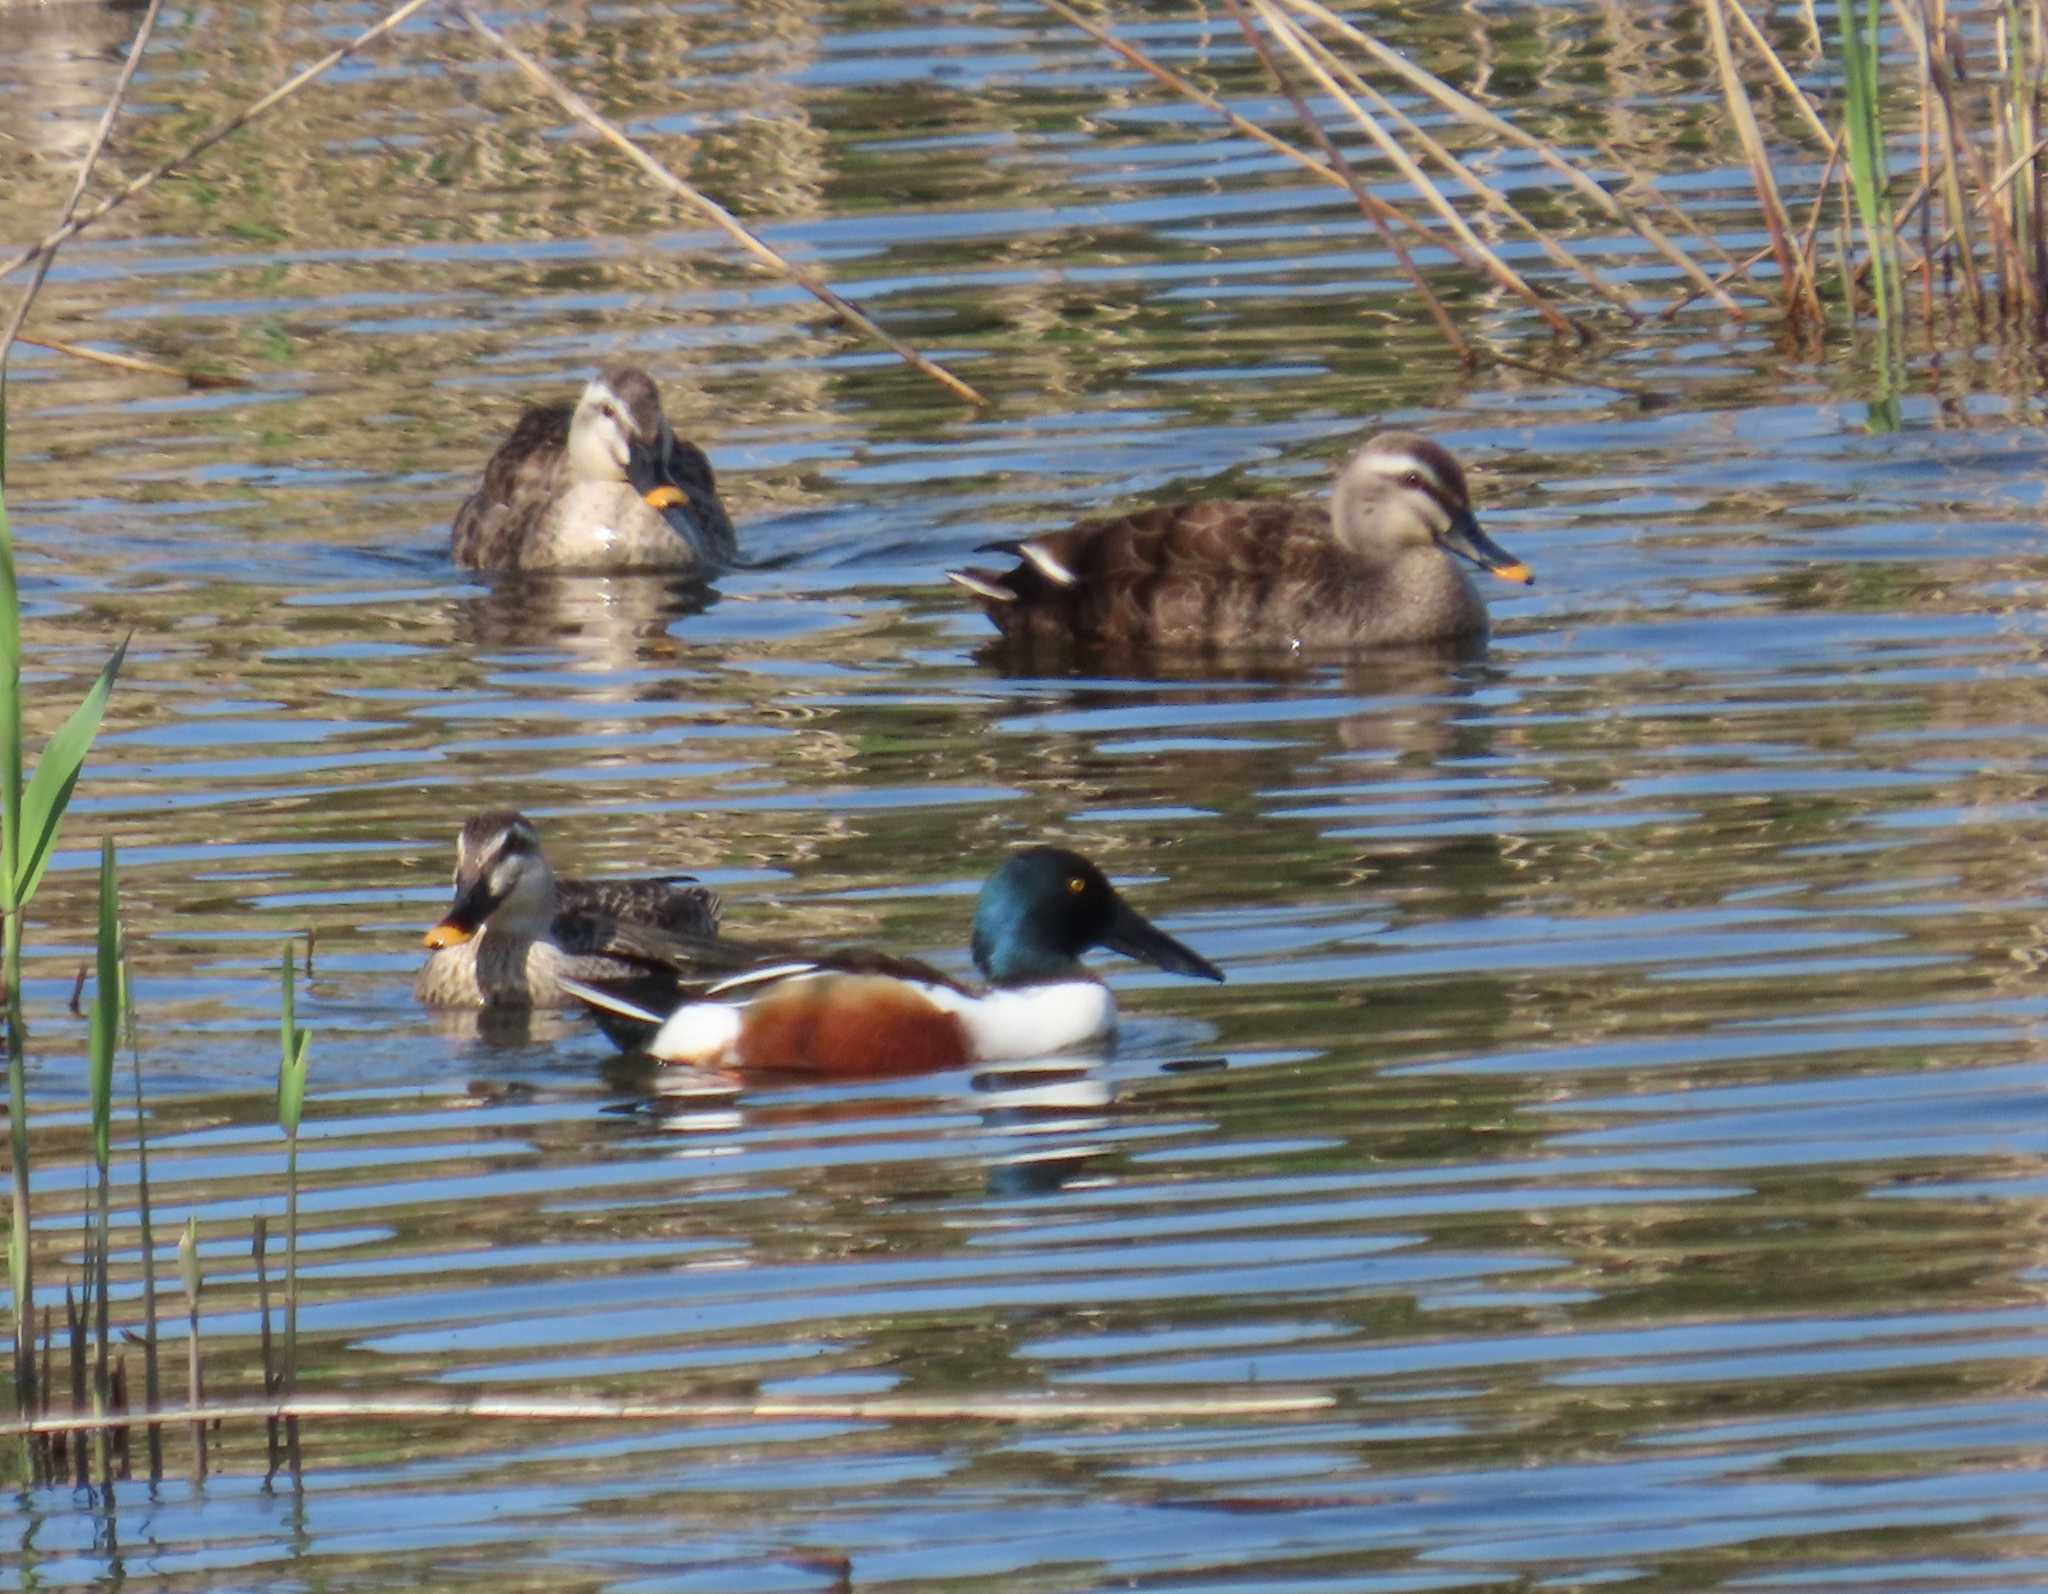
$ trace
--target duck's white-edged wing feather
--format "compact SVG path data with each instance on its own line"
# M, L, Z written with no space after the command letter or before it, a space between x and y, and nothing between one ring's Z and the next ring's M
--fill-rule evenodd
M650 1010L640 1004L609 990L563 974L558 981L562 990L592 1006L653 1027L661 1025L667 1015Z
M816 961L799 960L765 965L745 970L708 986L703 994L708 998L720 997L737 991L785 980L829 971Z

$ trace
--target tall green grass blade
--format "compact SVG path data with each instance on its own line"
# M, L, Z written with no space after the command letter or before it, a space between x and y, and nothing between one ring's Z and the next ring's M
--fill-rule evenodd
M188 1404L195 1409L203 1407L205 1399L200 1347L200 1300L201 1280L197 1254L197 1215L190 1215L178 1246L179 1267L187 1303L188 1321ZM203 1481L207 1471L206 1425L203 1420L193 1423L194 1464L193 1471L195 1481Z
M111 836L102 840L98 915L96 984L89 1016L89 1090L95 1159L104 1182L110 1157L112 1075L118 1039L121 985L118 910L114 846Z
M1870 264L1872 290L1879 326L1889 325L1900 309L1893 224L1879 113L1880 64L1878 27L1880 6L1873 0L1842 0L1838 14L1844 65L1845 121L1852 190Z
M283 1390L287 1397L296 1392L296 1312L298 1299L296 1265L298 1229L297 1146L306 1081L310 1034L295 1024L295 973L292 944L286 940L281 957L280 1067L278 1097L279 1122L287 1138L287 1208ZM302 1480L297 1418L288 1416L285 1423L286 1451L295 1486Z
M281 956L280 1061L278 1092L278 1120L288 1138L295 1139L298 1132L305 1089L310 1034L295 1024L295 974L292 944L287 940Z
M109 693L125 657L128 640L124 639L104 666L86 696L47 743L20 802L20 822L27 851L16 856L15 902L19 908L31 900L40 882L71 794L99 727Z
M129 1037L133 1073L138 1179L138 1215L143 1287L145 1398L146 1411L153 1414L161 1408L160 1348L158 1339L154 1240L146 1141L146 1127L139 1050L135 1044L132 986L124 941L120 969L122 1027ZM162 1480L163 1445L161 1425L152 1422L146 1425L152 1485Z

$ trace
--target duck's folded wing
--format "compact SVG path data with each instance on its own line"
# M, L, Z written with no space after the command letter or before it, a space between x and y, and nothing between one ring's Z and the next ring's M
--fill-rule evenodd
M685 875L607 880L565 879L558 881L559 917L599 918L650 926L681 937L709 938L716 935L723 907L716 893ZM557 928L555 938L560 945L563 931Z
M745 1004L792 980L834 976L882 977L966 992L957 980L926 963L861 948L819 949L791 945L672 935L644 925L619 924L588 957L572 958L563 987L586 1003L608 1037L625 1050L639 1049L676 1010L693 1002Z
M531 408L521 417L510 437L488 461L480 487L462 504L452 528L451 543L458 564L495 568L516 563L516 549L572 479L566 451L571 409L566 403Z

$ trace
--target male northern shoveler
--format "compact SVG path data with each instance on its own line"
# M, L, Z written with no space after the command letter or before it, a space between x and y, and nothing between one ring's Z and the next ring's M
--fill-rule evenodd
M703 985L700 996L665 1014L621 994L612 984L565 977L562 987L605 1015L616 1039L621 1025L637 1028L643 1050L666 1061L729 1069L845 1076L903 1074L1057 1053L1109 1035L1117 1023L1114 997L1078 960L1083 950L1104 946L1176 973L1221 981L1222 971L1138 914L1091 862L1070 851L1042 846L1016 853L991 876L979 897L970 948L988 987L975 991L924 963L868 952L768 953L742 969Z
M450 545L457 565L487 569L562 570L659 569L713 571L736 558L736 540L707 457L693 444L676 438L664 417L655 382L637 367L616 364L589 381L573 410L567 402L529 408L488 464L480 488L463 504L454 523Z
M1486 536L1473 515L1463 471L1446 449L1421 435L1387 431L1367 441L1338 472L1328 507L1299 501L1210 501L1157 507L1117 519L1086 521L1050 535L985 545L982 550L1014 554L1021 563L1005 572L966 568L947 575L977 598L1007 640L1116 649L1337 649L1484 638L1487 607L1458 560L1515 583L1531 582L1529 570Z
M516 812L479 813L464 824L459 838L453 904L423 939L432 952L416 978L415 995L425 1005L453 1007L564 1007L574 1003L560 982L565 974L611 981L640 992L671 992L689 963L690 941L716 937L721 909L716 895L705 888L668 879L587 880L555 879L531 822Z

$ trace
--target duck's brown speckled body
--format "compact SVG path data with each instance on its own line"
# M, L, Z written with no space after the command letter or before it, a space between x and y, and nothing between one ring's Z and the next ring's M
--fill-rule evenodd
M562 976L618 982L660 995L672 992L689 969L694 942L710 942L718 933L720 905L714 892L668 879L584 880L554 878L531 823L515 812L479 813L465 823L459 839L454 903L426 938L432 952L416 978L415 995L425 1005L452 1007L561 1007L573 1004L558 982Z
M486 467L482 483L458 511L451 537L452 558L463 567L508 570L609 570L658 569L712 573L736 558L736 536L717 492L715 474L703 451L670 432L653 380L636 367L613 365L592 379L575 405L560 403L528 409Z
M1085 521L1063 531L986 547L1019 557L1012 570L953 570L948 576L975 595L1007 640L1111 649L1338 649L1478 639L1487 633L1487 609L1460 560L1511 581L1528 582L1528 569L1485 536L1472 514L1463 470L1443 447L1413 433L1383 433L1369 440L1339 471L1328 506L1300 501L1208 501L1158 507L1115 519Z

